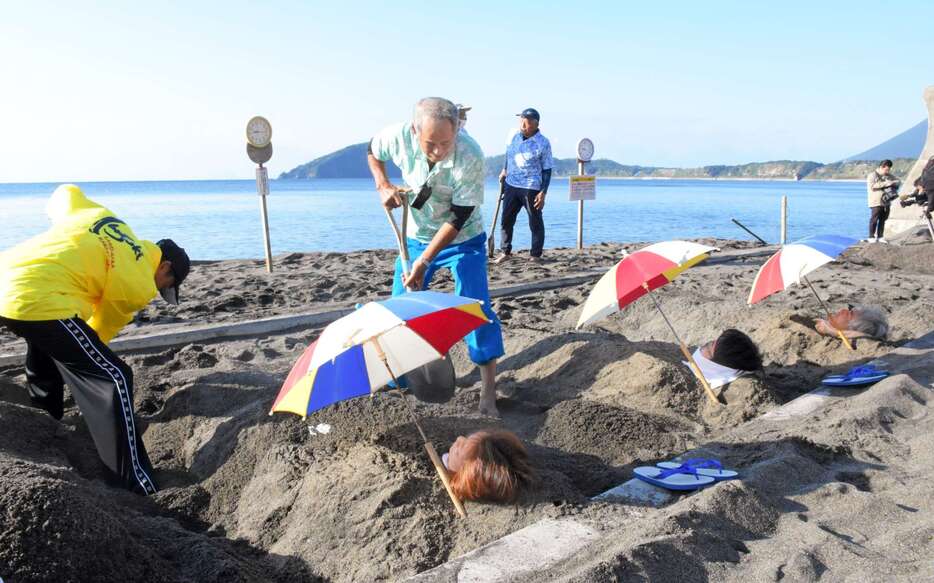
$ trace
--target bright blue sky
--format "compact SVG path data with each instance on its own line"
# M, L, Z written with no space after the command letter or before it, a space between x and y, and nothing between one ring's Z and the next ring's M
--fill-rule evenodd
M587 135L595 142L597 156L632 164L686 166L784 159L836 160L874 145L925 119L921 91L934 81L934 42L927 29L934 20L934 2L658 2L450 2L50 2L30 0L5 7L0 24L0 111L5 118L0 136L0 182L82 180L249 178L254 170L244 153L244 124L254 114L264 115L273 122L275 155L269 165L272 175L348 144L366 140L382 126L409 118L413 102L424 95L440 95L475 106L467 127L488 154L498 153L516 112L530 105L542 111L542 128L560 157L572 157L577 138Z

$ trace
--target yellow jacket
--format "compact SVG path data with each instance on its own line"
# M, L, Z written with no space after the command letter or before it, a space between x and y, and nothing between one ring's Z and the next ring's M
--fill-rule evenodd
M103 342L107 343L144 307L158 294L153 277L162 257L160 248L151 242L137 239L129 227L105 208L88 199L76 185L62 185L53 192L46 209L53 225L46 231L0 254L0 316L17 320L34 321L64 319L74 317L82 318L96 331Z

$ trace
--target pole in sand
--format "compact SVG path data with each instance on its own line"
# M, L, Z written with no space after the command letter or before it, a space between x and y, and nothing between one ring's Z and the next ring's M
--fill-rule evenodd
M744 225L734 218L731 218L731 221L757 239L762 245L768 245L768 243L749 229Z
M500 188L499 195L493 216L487 240L487 250L488 258L492 258L494 256L495 246L495 235L496 227L504 195L505 181L500 183Z
M716 404L721 404L693 357L671 323L662 309L658 301L652 293L647 282L643 282L642 286L653 301L658 311L661 315L678 342L681 351L683 355L688 361L692 370L704 389L709 399Z
M263 230L266 265L267 272L272 273L272 261L266 198L269 193L268 178L268 170L262 165L271 159L272 151L271 137L272 131L270 123L264 118L260 116L255 116L248 121L246 129L247 145L247 152L249 159L259 165L256 170L257 193L260 197L261 215L263 226Z
M379 338L373 338L371 342L377 354L393 381L395 388L399 393L408 410L419 433L423 440L424 446L446 491L455 507L458 515L462 518L466 518L466 511L462 503L452 489L447 471L433 445L428 439L422 427L414 408L400 388L398 382L388 363L388 359L379 342Z
M817 292L809 280L806 276L802 276L804 280L823 308L828 319L828 325L831 317L831 315L829 308ZM855 349L840 329L836 332L846 347L851 350Z
M787 213L788 209L787 200L787 196L783 195L781 201L781 223L780 244L785 245L787 237Z
M578 201L577 248L579 251L583 249L583 220L584 200L595 200L595 177L589 177L589 180L582 178L585 176L584 169L584 164L590 161L594 153L594 143L588 138L583 138L578 143L577 148L578 170L578 181L573 176L570 180L570 199Z

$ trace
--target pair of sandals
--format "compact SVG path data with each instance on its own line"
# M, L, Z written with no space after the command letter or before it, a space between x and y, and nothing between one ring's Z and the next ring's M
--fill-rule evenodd
M827 386L852 387L864 386L872 384L890 376L890 372L878 369L873 364L868 364L859 366L853 368L845 374L830 375L822 379L821 383Z
M653 485L670 490L681 491L690 491L699 489L719 481L729 480L738 478L738 472L724 468L718 460L703 458L692 458L680 462L674 461L660 462L655 466L646 466L638 467L633 470L636 478Z

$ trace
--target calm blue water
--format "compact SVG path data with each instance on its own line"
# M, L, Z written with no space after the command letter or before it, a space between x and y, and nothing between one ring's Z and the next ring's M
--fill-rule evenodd
M789 196L789 240L824 232L863 237L868 217L864 185L857 182L811 182L654 180L598 180L596 201L585 201L584 243L650 241L684 238L713 237L744 239L750 237L729 220L733 216L769 242L779 241L780 197ZM262 258L263 250L259 203L254 180L232 181L93 182L79 184L88 196L111 209L131 226L138 236L148 239L173 238L198 259ZM340 251L394 247L395 241L369 179L322 179L302 181L271 181L268 201L273 254L296 251ZM43 205L57 184L0 184L0 251L44 230L48 224ZM567 179L553 181L545 211L547 247L576 245L577 203L567 201ZM484 221L489 226L498 192L497 182L487 182ZM520 249L529 247L527 220L520 213L513 246Z

